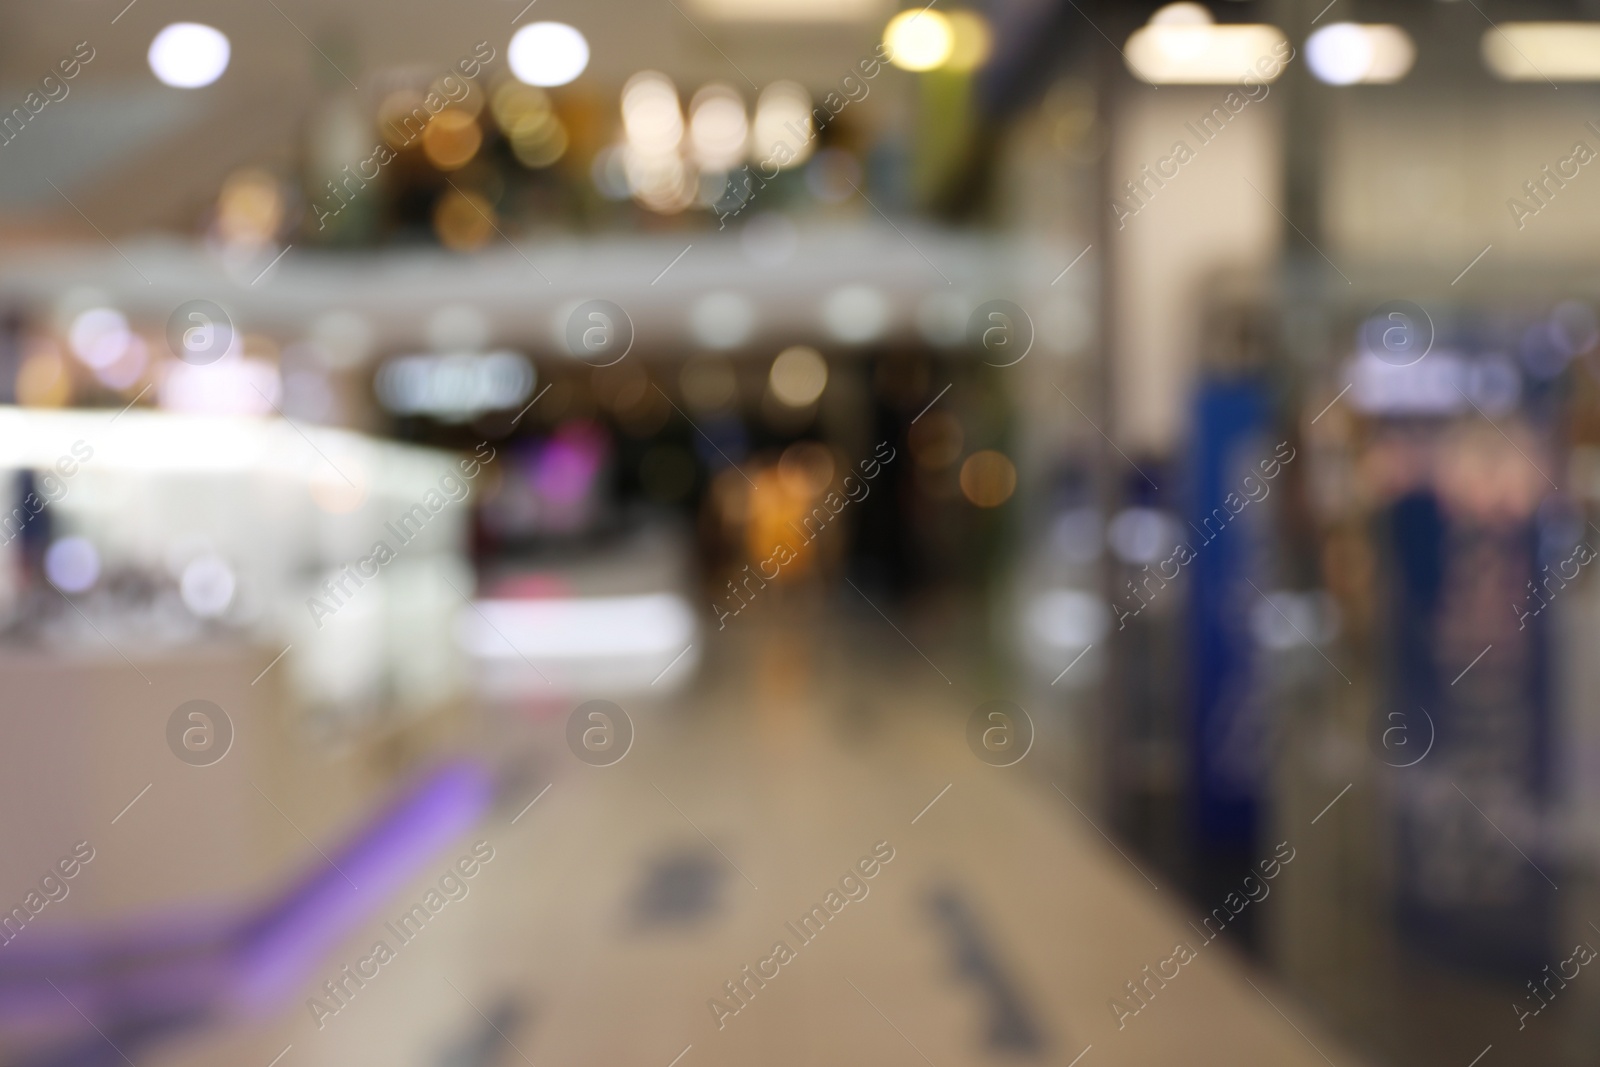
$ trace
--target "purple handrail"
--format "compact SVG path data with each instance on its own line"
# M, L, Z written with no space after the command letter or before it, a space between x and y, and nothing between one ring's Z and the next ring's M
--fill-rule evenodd
M463 760L438 767L401 792L325 862L320 860L284 894L241 916L218 914L152 917L109 930L41 933L0 948L0 1031L39 1034L83 1027L81 1011L103 1029L202 1016L263 1013L297 992L316 963L418 875L421 866L475 825L493 799L493 783L487 767Z

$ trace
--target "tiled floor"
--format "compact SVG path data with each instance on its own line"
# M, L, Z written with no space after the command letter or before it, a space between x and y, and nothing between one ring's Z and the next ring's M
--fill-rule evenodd
M464 898L449 905L335 1015L318 1020L303 998L275 1018L151 1046L133 1058L142 1067L165 1065L302 1065L710 1067L719 1064L1056 1064L1319 1065L1360 1063L1302 1015L1287 995L1218 942L1207 946L1186 922L1176 887L1151 883L1033 766L990 768L966 750L965 718L982 699L950 662L951 684L892 632L865 619L850 627L763 623L717 644L695 686L671 701L627 703L637 731L629 754L611 767L584 766L564 748L565 705L494 720L496 756L533 752L533 768L476 832L436 862L440 870L480 839L494 849ZM1109 1001L1182 942L1197 952L1120 1030ZM384 924L426 891L431 871L331 956L313 986L368 953ZM807 941L796 930L815 903L828 922ZM871 879L844 877L867 858ZM742 1007L724 985L745 981Z

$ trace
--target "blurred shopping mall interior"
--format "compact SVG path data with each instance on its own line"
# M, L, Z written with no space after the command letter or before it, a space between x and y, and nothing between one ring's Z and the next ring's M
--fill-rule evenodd
M1586 0L766 0L261 0L65 0L0 9L0 1065L23 1067L408 1067L821 1065L1575 1067L1600 1058L1600 764L1600 436L1600 164L1600 1Z

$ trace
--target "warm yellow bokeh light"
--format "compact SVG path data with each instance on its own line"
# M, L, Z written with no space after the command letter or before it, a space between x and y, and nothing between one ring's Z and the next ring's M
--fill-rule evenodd
M631 77L624 87L621 103L625 136L628 142L634 149L647 154L675 152L684 136L684 121L676 88L667 76L655 71L645 71Z
M548 95L544 90L514 81L502 82L494 91L490 106L497 125L504 131L509 132L521 119L551 112L551 103Z
M226 243L264 244L273 238L282 222L284 211L283 197L277 181L269 172L256 168L246 168L234 172L226 179L219 194L217 210L217 229Z
M748 519L743 532L745 553L766 580L784 583L803 578L813 570L818 549L803 536L805 520L817 505L816 497L783 476L775 466L767 465L756 471L753 478L755 488L746 495ZM812 526L813 535L818 528L813 517Z
M950 58L955 47L955 33L948 18L941 13L926 9L908 9L895 16L887 25L883 40L890 62L903 69L916 72L932 70L942 65Z
M832 451L824 444L814 441L799 441L788 446L782 454L778 464L779 475L791 494L811 498L820 497L833 481L836 465Z
M485 94L481 91L476 91L472 80L459 79L452 73L437 79L430 85L427 95L437 97L448 102L451 108L462 111L476 118L483 112L485 104Z
M998 506L1010 498L1016 487L1016 470L1011 461L1002 453L990 449L972 453L962 465L959 478L963 494L969 502L979 507L990 508Z
M743 98L733 87L713 82L701 88L695 95L690 108L689 139L693 157L703 171L733 170L748 151L749 123Z
M825 389L828 378L828 369L825 360L815 349L805 346L794 346L781 352L774 360L769 373L769 386L773 395L783 404L792 408L804 408L817 401Z
M548 166L561 158L570 143L564 124L551 111L524 114L507 131L514 155L525 167L536 168Z
M66 361L57 347L51 343L34 345L24 359L17 375L15 387L17 400L20 404L30 407L63 407L72 397L72 383Z
M750 160L764 167L784 168L797 166L811 155L816 142L811 96L804 87L792 81L778 81L768 85L758 96L750 138Z
M944 65L945 69L965 74L978 69L987 61L992 50L992 32L986 19L977 12L962 9L953 11L948 15L953 33L952 49Z
M433 219L436 234L445 246L456 251L469 251L480 247L488 241L494 232L494 207L481 194L474 192L462 192L452 189L441 197L435 209Z
M430 113L425 109L423 95L415 90L401 89L389 93L381 103L378 112L379 131L389 145L397 149L408 147L422 136L430 119Z
M475 119L467 113L453 108L442 111L430 121L423 135L423 148L428 160L441 170L456 170L466 165L476 154L482 142L482 131Z

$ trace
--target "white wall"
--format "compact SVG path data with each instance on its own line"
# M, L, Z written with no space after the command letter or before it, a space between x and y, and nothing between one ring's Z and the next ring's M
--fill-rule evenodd
M1168 87L1135 90L1118 108L1113 131L1111 170L1115 185L1142 177L1141 168L1173 156L1175 143L1182 142L1195 154L1170 178L1153 191L1136 215L1122 218L1122 229L1114 229L1115 349L1111 355L1114 390L1114 435L1125 449L1168 451L1178 442L1198 353L1202 285L1214 273L1262 270L1275 258L1283 222L1273 205L1282 206L1280 159L1280 110L1272 93L1244 106L1205 144L1186 123L1194 124L1235 90L1228 87ZM1120 215L1108 204L1101 209Z

